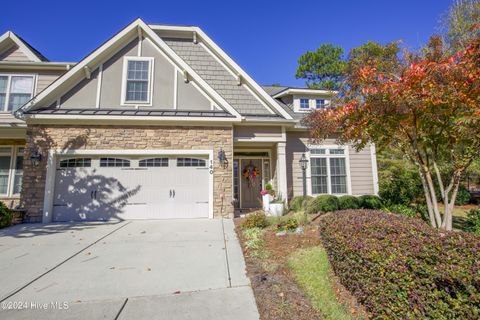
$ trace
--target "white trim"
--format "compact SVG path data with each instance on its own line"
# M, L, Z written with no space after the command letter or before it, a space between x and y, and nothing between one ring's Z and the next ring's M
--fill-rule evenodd
M289 203L288 202L288 184L287 173L286 150L286 142L278 142L276 150L277 150L277 162L276 166L277 180L277 188L279 192L283 198L285 204Z
M173 109L178 109L178 72L176 68L174 68L174 85L173 89L174 93L173 98Z
M42 62L38 56L34 54L30 48L21 40L16 36L16 34L10 31L6 31L1 37L0 35L0 43L9 38L15 43L30 60L34 62Z
M238 137L234 138L234 142L286 142L286 140L283 136L281 137Z
M88 150L78 149L74 150L50 149L48 153L44 199L42 223L48 223L52 222L53 214L53 203L55 182L56 166L57 161L59 158L79 155L88 156L114 155L123 156L127 155L132 156L145 156L168 155L172 156L177 155L208 155L209 179L209 218L213 218L213 197L214 175L214 155L213 150L204 149L200 150L168 150L164 149L134 150Z
M346 195L352 195L351 175L350 164L350 159L349 146L345 145L338 145L332 144L328 145L308 145L308 150L304 152L308 162L308 167L306 171L307 189L307 194L313 196L317 196L321 194L313 194L312 187L311 162L311 158L327 158L327 194L332 194L331 188L330 160L330 158L345 158L346 179L346 183L347 193L343 194L333 194L337 196ZM326 149L326 153L324 154L312 155L310 149L313 148ZM328 149L340 149L344 150L344 154L330 154Z
M103 64L100 64L98 68L97 82L97 86L96 103L96 108L100 108L101 94L102 83L103 73Z
M123 106L152 106L153 104L154 86L153 82L154 82L154 57L142 57L124 56L123 59L122 82L121 96L121 100L120 105ZM128 80L127 81L128 67L128 61L141 61L145 62L145 61L149 63L148 70L148 88L147 101L126 101L126 88Z
M334 96L338 94L338 91L332 90L311 89L305 88L288 88L288 89L281 91L273 96L273 98L280 98L287 95L323 95Z
M20 195L20 193L14 193L14 184L16 172L16 160L19 153L19 148L25 148L25 145L0 145L0 148L8 148L10 152L0 153L0 156L10 156L10 161L8 170L7 181L7 193L1 193L0 196L2 198L18 198ZM22 177L23 180L23 174Z
M373 182L373 186L374 194L378 196L379 190L379 186L378 171L376 153L376 147L374 143L371 143L370 147L370 151L372 168Z

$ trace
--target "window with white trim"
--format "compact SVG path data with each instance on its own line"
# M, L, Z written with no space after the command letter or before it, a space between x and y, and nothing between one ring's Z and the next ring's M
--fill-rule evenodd
M309 103L309 99L305 98L301 98L300 101L300 109L308 109L310 108Z
M137 57L126 57L124 61L123 88L123 103L128 104L151 104L152 88L152 80L153 58Z
M344 148L310 148L311 188L312 194L348 194L347 175L347 155Z
M316 99L315 101L316 105L316 109L323 109L327 106L326 105L325 99Z
M5 196L10 196L19 195L21 191L22 187L23 173L23 157L24 147L0 147L0 195Z
M34 85L34 75L14 75L0 74L0 111L5 112L11 112L15 111L22 106L32 98Z

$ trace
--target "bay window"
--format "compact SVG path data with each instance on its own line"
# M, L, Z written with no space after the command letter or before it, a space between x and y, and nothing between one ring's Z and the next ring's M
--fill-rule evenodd
M20 193L22 188L23 172L23 156L24 148L20 147L0 146L0 196L8 197L13 196L18 196Z
M347 156L348 156L346 148L332 147L319 147L310 149L310 162L311 194L315 195L320 194L349 194L348 178L348 165Z
M22 106L32 98L34 86L34 75L16 75L0 74L0 111L9 112L15 111Z

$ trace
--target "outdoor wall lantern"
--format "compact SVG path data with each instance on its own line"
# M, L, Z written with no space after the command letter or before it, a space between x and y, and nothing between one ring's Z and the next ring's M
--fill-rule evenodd
M42 154L37 150L33 150L35 151L32 151L30 156L30 160L33 166L37 167L41 161L42 159Z
M305 214L306 214L306 199L307 195L306 186L306 170L308 166L308 160L305 155L305 153L303 153L302 156L299 161L301 166L302 172L303 192L303 206Z
M225 151L223 149L220 149L219 153L218 151L218 159L223 168L227 168L228 166L228 159L226 158Z

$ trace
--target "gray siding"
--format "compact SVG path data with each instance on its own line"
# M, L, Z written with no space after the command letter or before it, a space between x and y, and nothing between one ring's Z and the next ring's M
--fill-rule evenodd
M302 172L299 161L303 153L307 151L308 137L308 133L304 132L287 132L287 143L286 147L287 167L287 181L289 197L299 196L303 194L302 176ZM374 194L374 182L372 168L372 161L369 146L357 153L350 145L349 150L350 174L352 193L354 195ZM335 139L327 139L323 144L335 144ZM307 177L307 184L311 183Z
M62 108L92 108L96 106L96 97L98 78L99 73L98 69L91 73L91 79L84 79L80 82L66 94L62 96L60 103L61 103Z
M253 138L257 137L268 138L282 138L282 132L281 127L269 126L236 126L234 129L234 138Z
M178 109L183 110L211 110L211 103L202 93L190 83L187 84L183 82L183 76L178 76L178 82L176 87L175 84L175 68L171 62L163 55L147 40L143 40L141 51L143 57L154 57L152 106L140 106L141 109L174 109L174 103L175 87L177 88L177 101ZM103 63L103 69L101 77L100 108L134 108L134 106L125 106L121 105L122 84L124 57L138 57L138 38L128 44L109 59ZM61 108L92 108L96 107L96 103L99 77L99 70L97 69L91 73L90 80L85 78L61 97Z
M198 89L193 86L191 82L185 83L183 76L178 71L177 76L177 86L178 90L177 95L177 109L182 110L211 110L211 106L212 104Z
M30 61L30 60L27 56L18 46L14 45L2 53L0 55L0 60L5 61L20 61L24 62L26 61Z
M53 71L49 72L43 71L42 72L38 74L37 81L36 90L36 94L40 93L42 91L59 77L65 72L61 71Z

